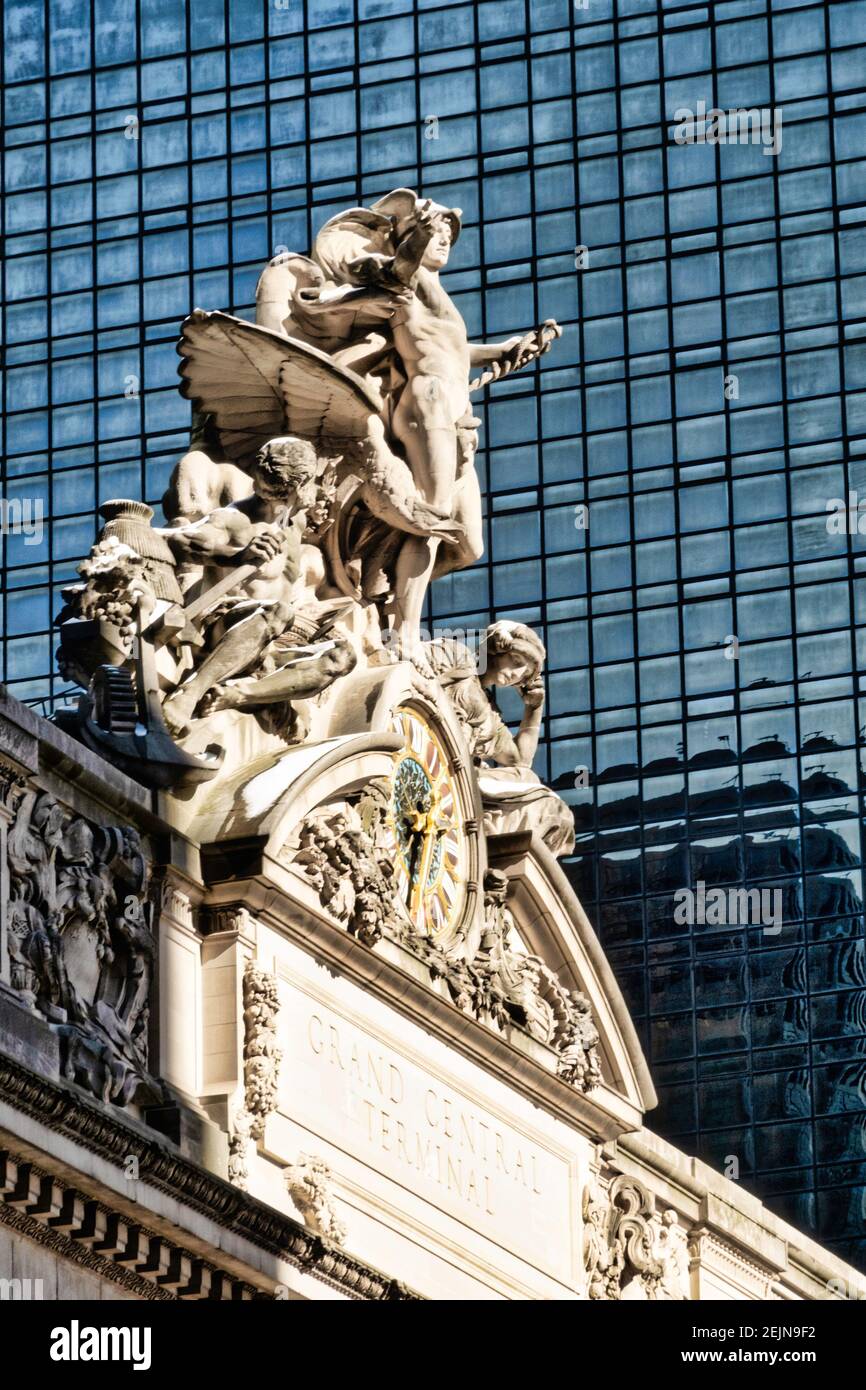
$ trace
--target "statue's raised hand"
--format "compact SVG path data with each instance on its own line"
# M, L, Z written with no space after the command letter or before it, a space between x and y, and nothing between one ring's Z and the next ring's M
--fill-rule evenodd
M537 710L542 708L545 699L544 682L540 676L521 688L520 692L526 710Z

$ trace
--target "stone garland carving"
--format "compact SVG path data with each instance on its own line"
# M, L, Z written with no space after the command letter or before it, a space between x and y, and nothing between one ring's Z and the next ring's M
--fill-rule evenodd
M291 855L319 894L322 904L364 944L372 947L384 934L395 935L399 930L393 881L393 867L376 842L376 830L381 827L386 808L385 794L378 788L370 788L357 809L349 804L325 815L313 813L304 820L300 835L300 848Z
M613 1180L606 1192L595 1178L584 1189L582 1207L584 1223L583 1254L589 1299L602 1301L667 1300L686 1300L690 1298L687 1234L673 1209L657 1212L653 1195L636 1179L621 1174Z
M283 1175L290 1198L302 1216L307 1227L333 1244L340 1246L344 1244L347 1232L345 1224L338 1219L335 1211L331 1189L331 1172L325 1161L319 1157L300 1154L295 1163L286 1167Z
M252 1115L244 1109L240 1109L234 1116L233 1128L228 1138L228 1158L227 1173L229 1181L241 1189L246 1190L249 1176L248 1159L253 1119Z
M244 1106L235 1114L233 1131L229 1138L229 1180L244 1188L248 1176L247 1163L249 1144L263 1138L267 1118L277 1106L279 1071L282 1053L277 1044L277 1017L279 1009L279 996L276 978L249 959L246 964L243 977L244 1063Z
M507 876L492 870L485 877L484 932L470 959L468 943L459 939L448 951L415 929L395 897L392 865L383 852L381 834L388 803L383 789L373 785L355 807L350 802L308 815L301 826L298 846L287 849L286 858L302 870L329 912L368 947L387 935L423 959L433 977L444 980L455 1004L472 1016L500 1030L518 1025L558 1053L557 1073L586 1094L602 1080L597 1035L588 998L578 991L567 991L540 957L516 948L512 917L506 905Z
M149 1001L155 946L150 924L153 908L148 892L148 869L138 832L129 827L100 827L62 807L48 792L30 788L21 792L6 842L10 892L7 914L11 985L26 1006L46 1018L60 1038L63 1075L117 1105L162 1098L160 1086L147 1072Z
M276 1108L281 1051L278 1047L276 1021L279 1009L279 996L276 978L252 961L247 962L243 980L244 1023L245 1031L244 1058L245 1098L246 1109L253 1117L250 1136L257 1141L262 1137L267 1116Z

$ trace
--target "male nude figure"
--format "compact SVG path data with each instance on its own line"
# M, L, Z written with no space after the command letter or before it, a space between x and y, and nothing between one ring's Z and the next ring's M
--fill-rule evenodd
M198 522L164 533L180 561L204 564L203 592L241 568L237 585L219 598L203 618L208 653L190 678L164 701L163 716L174 733L183 733L205 696L211 709L247 706L306 697L320 692L355 664L354 655L345 643L333 643L312 658L294 662L284 670L254 681L253 690L235 691L222 684L245 671L291 627L294 615L293 595L300 571L302 542L317 464L315 449L306 441L290 438L273 441L261 451L253 469L253 496L218 509Z
M469 389L471 367L487 366L490 381L546 350L536 334L517 336L499 344L470 344L464 320L441 284L438 273L446 266L460 215L426 201L416 200L414 211L397 226L398 246L395 256L373 255L362 257L350 267L358 277L372 284L391 285L399 302L391 321L393 343L407 378L390 421L392 432L403 448L415 482L427 503L447 515L453 512L459 461L476 422L471 417ZM401 548L396 567L395 586L398 608L396 625L411 656L418 644L424 597L435 567L440 541L438 537L408 536ZM460 556L464 565L480 555L480 499L476 489L460 499L470 516L460 517L470 532L478 552ZM377 210L388 211L390 203L407 198L405 189L375 204Z

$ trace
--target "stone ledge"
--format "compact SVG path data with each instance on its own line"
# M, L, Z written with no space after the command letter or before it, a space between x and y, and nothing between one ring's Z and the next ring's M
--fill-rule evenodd
M117 1168L131 1157L137 1160L140 1179L229 1231L357 1300L402 1301L422 1298L397 1281L352 1257L289 1217L259 1201L185 1158L132 1119L102 1108L80 1093L35 1073L11 1057L0 1055L0 1098L38 1122L80 1144Z
M832 1281L843 1281L856 1297L866 1298L866 1276L821 1246L814 1238L794 1227L768 1209L759 1198L697 1158L687 1156L650 1130L643 1129L624 1135L605 1148L608 1160L614 1165L662 1188L664 1196L657 1192L657 1200L679 1206L692 1223L703 1223L715 1236L746 1257L759 1261L790 1287L815 1282L825 1286Z

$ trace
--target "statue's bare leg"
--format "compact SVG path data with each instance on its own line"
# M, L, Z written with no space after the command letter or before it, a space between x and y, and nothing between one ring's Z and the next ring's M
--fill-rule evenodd
M293 661L276 671L262 678L246 677L217 686L206 700L207 712L230 708L244 709L315 696L328 688L338 677L351 671L356 663L356 657L348 643L339 643L327 651L316 656Z
M216 685L243 670L257 655L274 634L272 616L261 612L254 612L229 628L192 677L171 694L163 704L162 713L168 727L175 733L181 733L186 728L203 696Z
M480 489L475 468L471 466L458 480L455 487L452 515L456 521L462 524L463 534L456 544L440 548L431 577L434 581L439 576L470 566L483 555L483 519Z
M447 393L437 377L419 376L406 385L394 416L393 429L404 448L415 483L426 502L443 511L450 510L457 469L457 433ZM409 536L402 545L396 566L395 583L395 627L408 655L419 647L423 606L441 542L437 538Z

